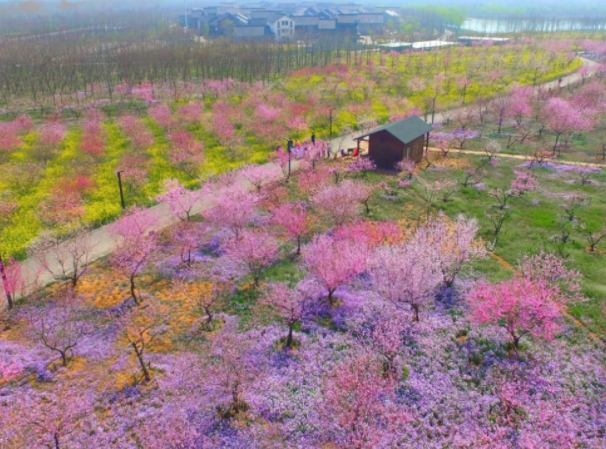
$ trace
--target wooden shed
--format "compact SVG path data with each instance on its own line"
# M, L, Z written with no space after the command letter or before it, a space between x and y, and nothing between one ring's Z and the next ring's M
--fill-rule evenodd
M430 125L417 116L412 116L377 128L368 133L355 138L360 149L360 141L367 142L368 152L370 159L372 159L378 167L388 169L393 169L397 163L405 159L411 159L419 163L423 157L424 146L429 136L429 132L433 129Z

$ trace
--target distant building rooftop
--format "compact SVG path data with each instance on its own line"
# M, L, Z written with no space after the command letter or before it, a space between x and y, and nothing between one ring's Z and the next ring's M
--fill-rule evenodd
M472 41L484 41L501 42L505 42L510 41L510 38L489 37L467 36L462 36L457 38L459 39L457 40Z
M417 116L411 116L385 125L374 129L371 131L355 138L355 140L358 140L368 136L382 131L386 131L405 144L409 143L433 129L431 125L425 122L424 120Z
M426 49L437 48L449 46L456 45L456 43L443 41L434 40L432 41L426 41L416 42L412 44L412 48L417 50Z
M379 47L390 49L394 49L411 48L413 44L412 43L400 42L394 42L392 43L380 44Z

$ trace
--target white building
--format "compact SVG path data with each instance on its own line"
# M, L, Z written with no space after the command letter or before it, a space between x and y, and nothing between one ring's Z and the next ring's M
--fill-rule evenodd
M267 18L267 23L272 33L274 34L277 41L288 40L294 38L295 32L295 24L294 20L285 15L280 14L276 14Z

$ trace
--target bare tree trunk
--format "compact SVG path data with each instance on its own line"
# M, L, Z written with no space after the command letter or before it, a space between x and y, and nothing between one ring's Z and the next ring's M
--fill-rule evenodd
M289 330L287 338L285 344L285 349L289 349L292 347L293 339L293 330L294 322L290 322L292 323L289 323Z
M327 299L328 299L330 305L333 306L335 305L333 296L335 289L328 288L328 295Z
M420 321L419 316L419 306L415 304L411 305L413 312L413 320L414 322L418 322Z
M143 350L138 347L134 342L131 342L131 346L132 346L134 350L142 371L144 377L147 383L151 380L151 377L148 370L146 365L143 359Z
M136 294L135 280L135 276L131 274L130 279L130 291L132 299L134 300L137 305L141 304L140 303L138 298Z

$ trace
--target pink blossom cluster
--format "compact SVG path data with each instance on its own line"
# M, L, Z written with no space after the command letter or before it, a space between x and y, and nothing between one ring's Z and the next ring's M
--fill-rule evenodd
M32 126L32 122L30 117L26 115L22 115L11 122L0 122L0 150L7 151L12 151L18 147L21 144L20 135L30 130Z
M147 148L153 144L153 137L139 118L131 115L125 115L118 118L118 123L121 129L126 135L134 146L140 149Z

